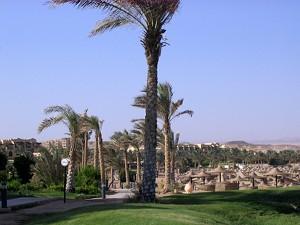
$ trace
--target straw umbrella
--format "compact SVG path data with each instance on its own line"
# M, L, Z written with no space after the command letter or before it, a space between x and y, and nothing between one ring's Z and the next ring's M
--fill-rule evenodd
M248 176L245 177L253 179L252 180L252 187L256 186L255 185L255 179L261 179L265 177L261 176L258 176L255 172L251 172Z
M219 180L221 183L221 174L227 171L219 165L218 167L208 172L211 173L215 173L219 174Z
M264 174L266 176L275 176L275 181L276 179L275 183L276 188L277 187L278 175L285 175L285 173L281 171L276 168L273 168L272 170Z
M202 178L205 185L205 178L211 176L212 176L212 175L205 172L206 171L201 171L201 172L195 175L192 175L192 177L197 178Z
M230 180L230 181L237 182L239 185L240 183L240 181L245 181L247 180L238 175L236 178Z

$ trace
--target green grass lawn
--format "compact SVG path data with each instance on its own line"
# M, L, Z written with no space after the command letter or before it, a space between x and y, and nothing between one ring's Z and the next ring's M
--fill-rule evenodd
M64 193L60 191L56 191L45 189L44 190L36 191L31 191L13 192L8 192L8 199L10 199L22 197L57 197L62 198L64 197ZM72 193L67 193L67 198L72 199L84 199L96 197L102 196L100 194L96 195L91 195ZM1 201L1 196L0 199Z
M253 190L249 191L233 191L209 193L186 194L160 198L158 204L140 204L132 203L109 205L102 205L82 208L59 214L48 216L41 219L33 219L27 222L27 224L61 224L65 225L70 224L86 224L90 225L97 224L105 225L108 224L115 225L119 224L126 225L131 225L135 224L140 225L156 224L167 225L201 224L205 225L216 224L222 224L235 225L239 224L262 225L295 225L300 224L300 213L292 205L296 206L300 208L300 188L293 188L291 189Z

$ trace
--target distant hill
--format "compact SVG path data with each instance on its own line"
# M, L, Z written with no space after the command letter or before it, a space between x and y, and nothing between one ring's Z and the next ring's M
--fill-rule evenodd
M273 144L275 145L267 144L251 144L244 141L231 141L223 144L224 145L229 148L238 148L242 150L244 149L248 150L259 151L264 151L273 150L277 151L288 150L300 151L300 147L299 145L281 144Z

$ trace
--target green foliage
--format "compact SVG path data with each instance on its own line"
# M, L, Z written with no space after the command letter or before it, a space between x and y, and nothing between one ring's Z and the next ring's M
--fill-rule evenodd
M3 182L7 180L7 172L5 171L0 171L0 182Z
M7 186L8 184L8 190L11 192L16 192L20 190L21 183L19 179L13 179L15 180L8 181Z
M0 171L1 171L5 170L8 160L7 161L7 156L4 154L6 153L0 152Z
M36 158L36 162L34 167L33 168L34 175L32 179L32 182L38 185L42 184L45 188L51 185L55 185L62 184L63 180L64 171L64 167L61 164L61 159L63 158L64 154L64 149L60 147L51 146L49 149L44 148L40 148L39 150L40 156Z
M100 172L98 169L94 169L94 168L90 166L86 167L86 168L79 170L75 176L75 180L76 184L75 191L77 193L91 194L95 194L100 192Z
M20 185L20 189L21 193L23 191L37 191L41 189L42 187L38 185L36 185L32 183L28 183L24 184L22 184Z
M20 179L22 184L28 183L32 177L33 175L31 167L35 163L33 159L29 156L22 155L19 157L15 158L14 162L13 164L15 168L19 178Z
M54 191L58 191L63 192L64 190L64 186L62 185L52 185L48 187L49 190Z

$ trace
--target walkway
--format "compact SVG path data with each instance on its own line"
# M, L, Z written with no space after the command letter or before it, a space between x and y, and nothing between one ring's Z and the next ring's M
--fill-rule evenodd
M0 225L14 225L21 224L27 217L37 216L41 214L49 214L62 212L77 208L88 206L104 204L119 204L123 202L127 198L133 195L132 191L128 189L119 189L121 190L116 190L115 194L106 195L106 199L98 198L82 200L83 199L66 199L66 203L63 202L63 199L53 198L45 198L25 197L8 200L8 208L6 209L0 208Z

